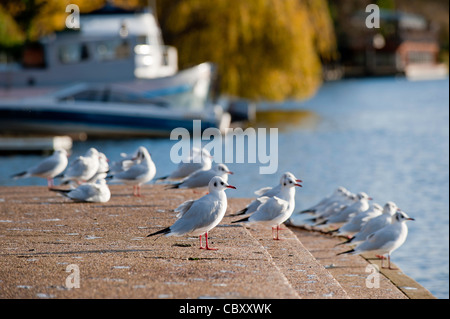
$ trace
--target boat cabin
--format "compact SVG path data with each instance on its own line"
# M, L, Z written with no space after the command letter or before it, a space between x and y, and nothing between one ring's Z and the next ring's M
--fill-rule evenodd
M0 69L0 87L46 86L65 85L74 82L99 82L126 81L138 78L147 79L173 75L178 71L177 50L173 47L164 45L158 24L152 12L148 11L134 12L117 9L105 8L89 14L80 14L80 29L69 29L46 36L38 42L25 48L21 63L9 64Z

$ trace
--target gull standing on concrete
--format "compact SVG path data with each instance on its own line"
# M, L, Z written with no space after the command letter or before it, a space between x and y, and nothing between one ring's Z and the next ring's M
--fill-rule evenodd
M108 160L105 154L101 152L99 152L99 164L97 172L88 180L87 179L86 183L93 183L97 181L99 179L104 179L106 178L109 171L109 165Z
M109 169L109 174L114 175L124 171L128 170L132 165L141 163L137 156L138 154L139 149L137 149L134 153L128 154L123 152L121 153L120 154L121 159L117 161L112 162Z
M192 154L185 160L179 163L177 167L170 175L159 178L158 180L175 179L180 179L184 178L197 171L202 170L206 171L210 169L212 165L212 157L209 151L205 148L199 149L194 147L191 152Z
M372 200L372 198L368 196L365 192L361 192L357 194L358 200L354 203L352 205L348 206L337 213L332 215L323 222L315 224L318 225L323 225L327 224L347 222L351 218L359 213L369 209L369 200Z
M261 223L272 227L272 236L273 240L280 240L279 235L280 225L289 219L295 207L295 186L302 187L302 185L298 184L296 177L288 177L282 182L280 191L277 196L269 197L265 196L260 198L261 204L253 214L248 217L231 222L234 223L242 222L245 224ZM276 238L273 234L274 230L276 230Z
M15 179L19 178L34 177L40 177L47 178L48 188L54 187L53 178L63 172L66 168L68 164L68 155L66 149L58 149L49 157L48 157L41 162L25 171L11 176Z
M354 204L358 199L357 195L343 188L343 189L339 196L333 200L331 200L327 204L316 209L314 215L315 217L310 220L316 223L317 225L325 221L332 216L337 214L346 208Z
M69 164L66 171L62 176L62 184L66 184L70 182L74 182L78 184L84 183L93 177L97 173L99 166L99 158L100 158L98 150L94 148L90 148L85 154L84 156L78 156L73 162Z
M303 214L307 213L312 214L316 214L316 212L322 210L336 201L340 201L348 192L348 191L345 187L341 186L340 186L330 195L324 198L316 204L307 209L301 211L297 214Z
M267 196L271 197L275 195L279 192L281 188L281 184L283 184L284 180L285 179L290 177L294 179L298 182L302 182L301 180L297 180L295 176L290 172L286 172L281 176L280 181L276 186L272 187L264 187L255 191L254 194L258 196L259 197L263 196Z
M180 182L173 184L168 187L169 189L180 188L192 188L207 187L211 179L216 176L220 176L226 183L228 180L228 174L233 174L225 164L219 164L208 170L203 170L197 171L188 176Z
M360 231L365 224L370 220L382 214L383 209L378 203L373 203L369 209L365 211L359 213L352 218L346 223L336 230L331 232L337 232L336 234L339 236L352 236L356 233Z
M388 225L368 236L366 240L361 243L353 249L340 253L337 255L346 254L361 254L370 252L380 256L382 260L381 265L383 269L383 262L384 258L383 255L388 254L388 268L391 269L390 258L392 252L399 248L406 240L408 232L408 228L406 224L406 221L415 219L409 217L404 211L400 211L395 213L392 219L392 223Z
M355 202L356 195L347 190L345 187L340 186L339 188L334 191L331 195L326 197L317 204L309 208L296 213L293 213L289 221L290 224L296 226L303 226L306 224L314 223L318 224L324 221L329 217L333 215L347 207ZM305 219L302 215L307 213L315 216L312 218Z
M111 196L111 194L108 186L106 183L105 179L99 179L94 183L86 183L82 184L75 189L67 190L58 189L50 188L51 191L57 192L66 197L76 202L99 202L101 203L108 202Z
M217 249L209 247L208 240L208 232L220 223L223 218L227 208L227 198L225 192L227 188L235 189L235 187L228 184L223 178L216 176L211 179L209 183L209 193L196 200L190 200L183 203L175 209L178 218L173 225L148 235L148 237L160 234L164 234L167 236L182 236L186 234L191 234L195 236L199 236L200 244L200 249L213 250ZM205 236L206 245L202 247L202 235Z
M288 182L288 179L293 180L297 183L301 183L303 180L297 179L291 172L285 172L280 179L280 183L273 187L267 187L256 191L255 194L260 196L254 200L243 209L239 211L235 214L230 216L236 216L250 214L256 211L262 203L261 197L269 197L278 196L281 190L284 183Z
M359 232L358 232L351 238L346 241L337 245L346 244L353 245L358 244L365 240L368 236L382 228L392 223L392 217L396 212L400 210L394 202L390 201L383 206L382 214L371 219L363 226Z
M145 147L141 146L138 150L136 157L132 160L137 160L137 162L126 170L117 174L112 176L111 182L120 182L129 185L133 185L133 196L141 196L140 189L142 184L146 183L153 179L156 173L156 168L154 163L148 151Z

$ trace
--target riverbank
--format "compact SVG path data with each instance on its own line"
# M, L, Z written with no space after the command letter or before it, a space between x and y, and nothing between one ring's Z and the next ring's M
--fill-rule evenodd
M112 197L108 203L74 203L41 186L0 187L0 298L7 299L23 298L27 299L44 298L68 299L77 298L147 298L151 299L198 298L316 299L377 298L387 299L434 298L428 291L413 280L407 286L390 280L392 274L405 278L401 271L384 271L379 274L379 288L370 288L368 284L367 260L360 256L335 255L346 248L334 247L341 239L290 227L282 232L282 241L272 241L270 228L258 227L247 228L229 223L234 219L227 215L245 206L251 199L229 198L228 212L221 224L210 232L210 246L220 249L216 251L198 250L198 237L171 237L145 238L148 233L171 225L176 218L173 209L186 200L200 197L203 193L198 190L165 190L163 185L145 185L142 190L143 198L132 197L132 187L117 185L111 187Z

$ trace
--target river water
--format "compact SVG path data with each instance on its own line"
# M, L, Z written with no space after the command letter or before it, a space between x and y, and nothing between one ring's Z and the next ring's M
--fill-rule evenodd
M282 172L290 171L303 180L303 187L296 190L296 211L307 208L331 193L339 186L344 186L352 192L366 191L377 203L383 205L388 201L393 201L416 221L409 222L409 234L405 244L392 254L392 260L407 274L429 290L438 298L449 298L449 80L411 82L403 78L388 77L340 81L325 83L314 97L305 101L288 101L278 105L263 105L264 109L280 108L295 114L296 110L312 111L300 121L273 123L278 129L278 170L276 174L262 175L258 172L263 163L232 163L226 164L234 173L228 181L239 189L226 191L229 197L253 197L253 191L261 187L276 184ZM91 140L74 143L72 153L79 156L92 146L105 153L111 161L119 159L121 152L133 152L141 144L148 148L157 167L157 176L164 176L177 166L170 161L169 152L176 141L165 139L134 139L130 140ZM46 181L36 178L13 180L8 177L13 173L20 172L41 158L36 155L23 156L0 156L0 185L46 185Z

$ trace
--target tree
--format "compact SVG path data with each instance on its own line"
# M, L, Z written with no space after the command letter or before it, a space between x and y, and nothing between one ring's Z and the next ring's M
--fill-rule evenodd
M25 37L24 33L22 31L13 18L7 13L5 9L0 6L0 47L10 47L18 45L24 41Z
M336 48L333 26L326 0L168 0L158 1L156 6L156 0L111 0L112 4L128 9L147 7L152 4L157 7L157 13L166 43L173 45L178 49L180 69L202 62L211 61L218 65L222 92L231 95L260 100L279 100L303 97L313 94L320 84L322 77L321 61L332 60L336 54ZM105 6L106 0L1 0L0 15L10 15L11 19L4 23L0 23L0 32L5 29L4 24L10 29L15 27L27 42L36 41L41 37L52 32L64 29L66 16L65 8L69 3L77 4L83 14Z
M96 9L100 8L105 4L105 0L16 0L1 0L0 7L0 14L5 16L1 20L5 21L6 28L13 29L18 29L17 32L22 34L22 37L15 37L27 42L37 41L41 37L53 32L65 29L65 20L67 16L66 10L66 6L71 3L79 5L81 13L86 13Z
M326 0L254 0L250 1L234 0L165 0L158 3L158 15L165 40L178 48L180 68L205 61L213 61L218 65L223 93L254 99L278 100L303 97L315 92L321 82L321 68L320 57L326 56L331 57L335 51L335 43L333 29Z

